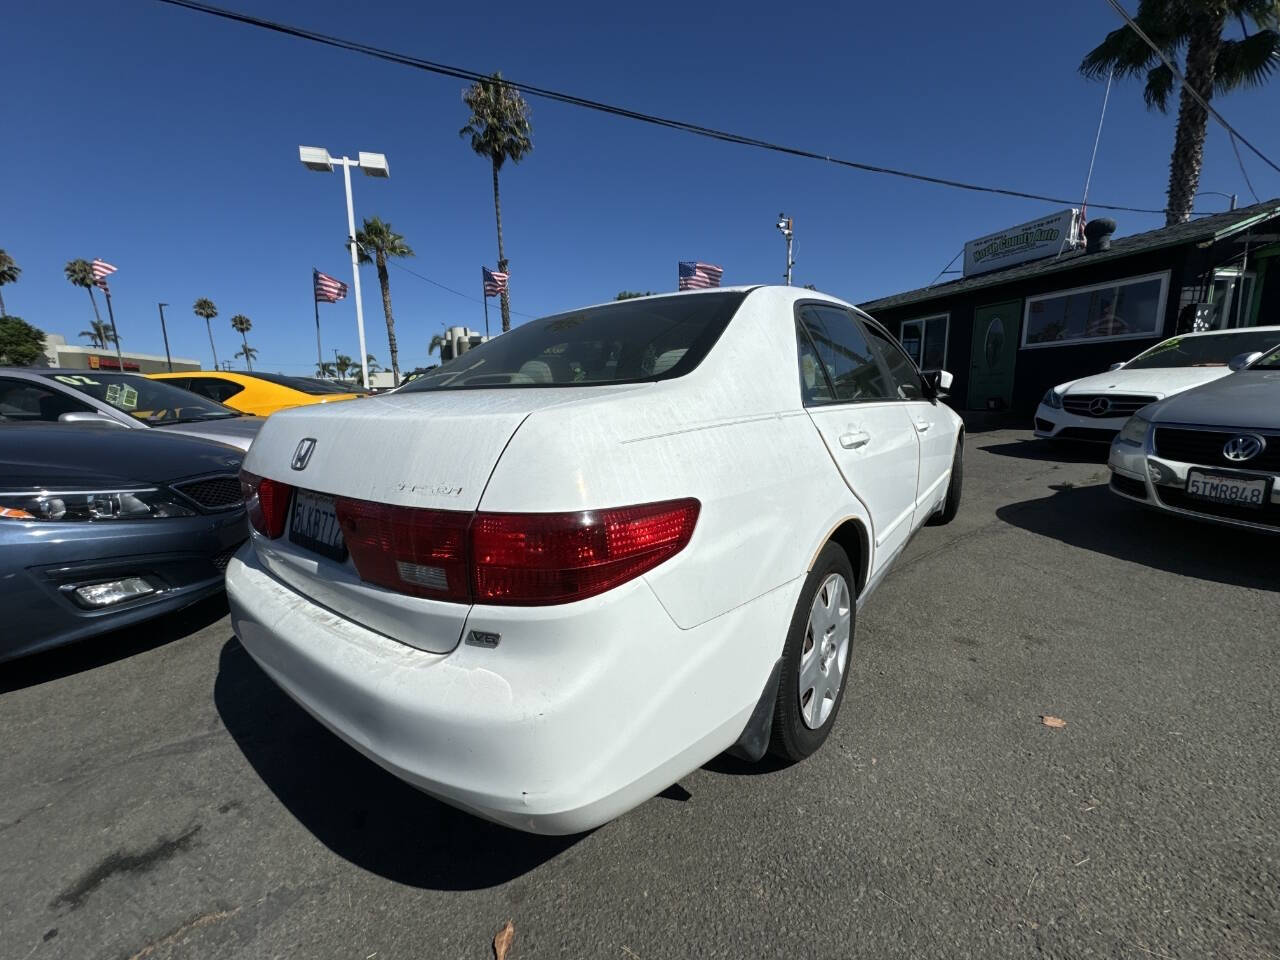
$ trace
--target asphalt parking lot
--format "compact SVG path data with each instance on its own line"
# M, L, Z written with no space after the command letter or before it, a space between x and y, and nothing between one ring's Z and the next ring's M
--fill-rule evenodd
M788 768L718 759L620 820L580 838L534 838L476 821L415 792L341 744L277 690L235 641L220 599L139 631L0 668L0 955L19 959L212 957L489 958L493 934L510 918L516 927L511 957L983 957L1280 958L1280 628L1280 540L1175 521L1120 502L1108 493L1100 454L1047 449L1022 430L972 430L967 443L965 506L952 526L924 529L859 618L850 691L828 745L808 762ZM1062 730L1042 725L1042 713L1067 720Z

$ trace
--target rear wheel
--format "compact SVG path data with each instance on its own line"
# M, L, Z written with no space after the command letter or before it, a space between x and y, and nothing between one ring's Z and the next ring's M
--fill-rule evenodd
M946 497L941 510L934 514L928 521L930 525L943 525L951 522L958 512L961 500L963 483L963 435L958 439L951 472L950 481Z
M846 554L837 544L827 543L805 582L785 644L769 752L788 761L800 761L817 750L827 738L839 710L851 665L851 652L856 616L853 570Z

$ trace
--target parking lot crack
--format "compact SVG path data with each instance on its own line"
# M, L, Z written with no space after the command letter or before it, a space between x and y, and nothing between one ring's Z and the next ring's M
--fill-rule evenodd
M221 910L204 913L180 925L168 933L152 941L128 956L127 960L144 960L157 951L176 944L194 931L232 917L240 911L240 906L229 910Z
M50 909L55 909L68 904L72 911L79 909L90 894L111 877L118 874L137 874L147 872L191 846L197 833L202 829L198 824L175 838L161 837L151 846L136 852L117 851L106 857L50 902Z

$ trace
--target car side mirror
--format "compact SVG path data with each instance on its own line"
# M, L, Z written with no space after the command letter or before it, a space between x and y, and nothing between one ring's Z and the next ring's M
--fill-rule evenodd
M1229 371L1236 372L1246 367L1262 356L1262 351L1254 351L1239 354L1231 358L1228 364Z
M58 423L90 423L120 427L126 427L123 423L105 414L94 411L66 412L58 416Z
M942 398L947 396L954 381L954 377L951 372L944 370L939 370L928 375L928 380L932 388L935 397Z
M1108 367L1108 371L1114 371L1120 369L1124 366L1124 362L1115 362Z

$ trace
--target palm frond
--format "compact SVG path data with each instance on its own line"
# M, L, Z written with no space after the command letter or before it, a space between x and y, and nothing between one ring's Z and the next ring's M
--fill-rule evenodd
M532 149L532 130L527 103L516 89L507 84L499 72L486 79L477 82L463 92L463 99L472 112L466 125L459 131L461 136L470 138L472 148L476 153L489 158L499 169L508 158L514 163L520 162Z
M1218 52L1215 74L1215 93L1222 94L1243 87L1254 87L1262 85L1280 66L1280 33L1271 29L1264 29L1240 40L1223 40Z
M1158 59L1153 51L1125 25L1107 34L1103 41L1085 56L1078 69L1088 79L1103 79L1113 71L1120 76L1136 76L1149 69Z
M1165 64L1160 64L1149 71L1147 75L1147 81L1144 91L1144 100L1149 109L1154 108L1163 112L1167 111L1168 100L1175 83L1175 79L1171 70Z

